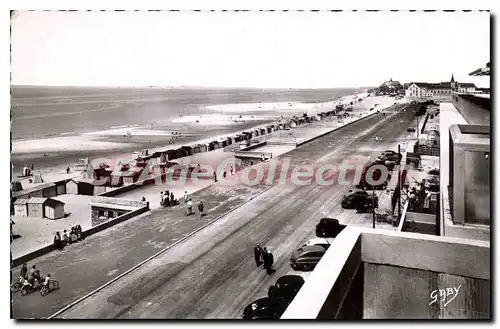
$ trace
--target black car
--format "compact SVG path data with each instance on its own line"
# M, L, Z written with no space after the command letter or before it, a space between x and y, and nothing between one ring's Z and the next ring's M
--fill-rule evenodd
M329 237L333 238L337 236L345 227L345 225L341 225L337 219L331 218L322 218L316 226L316 236L319 237Z
M242 318L245 320L270 319L279 319L285 311L289 304L289 303L286 299L279 297L271 298L266 297L255 300L251 303L245 307L243 313Z
M301 276L297 275L287 275L281 277L277 280L275 285L270 285L268 292L268 298L274 298L279 297L283 298L289 302L291 302L301 288L305 281Z
M402 154L391 150L387 150L383 152L382 152L379 158L388 161L398 161L402 158Z
M408 127L410 128L407 128L407 132L415 132L416 130L416 129L412 127Z
M363 205L371 201L373 197L370 195L365 191L359 190L355 190L357 191L353 191L348 194L344 196L341 204L342 208L347 209L356 209L361 205ZM375 204L378 205L378 198L379 197L375 196Z

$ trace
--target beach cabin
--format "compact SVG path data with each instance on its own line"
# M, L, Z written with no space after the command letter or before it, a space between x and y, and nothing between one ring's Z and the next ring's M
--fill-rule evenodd
M175 158L178 159L183 157L186 156L186 153L184 148L180 147L181 148L175 149Z
M209 148L209 144L208 143L199 144L201 145L201 151L204 152L208 152Z
M229 146L229 145L233 144L233 138L231 137L227 137L226 140L226 145Z
M289 123L290 127L294 128L298 125L298 121L294 120L291 120Z
M215 143L219 143L215 141L213 141L209 143L208 146L208 151L213 151L215 148Z
M28 199L27 206L28 216L31 217L43 218L44 216L44 203L45 203L47 199L45 198L40 198L36 197L38 198L32 198Z
M21 199L17 199L13 204L14 204L14 216L25 217L29 216L28 215L28 205L27 207L28 201L30 199L23 198L19 198Z
M66 180L62 180L62 181L55 182L56 188L56 196L64 194L66 194Z
M22 191L23 190L22 183L19 181L15 181L11 182L11 191L14 192Z
M118 187L123 185L123 176L122 176L124 171L114 171L111 175L111 183L110 185L114 187Z
M239 143L242 139L242 135L238 134L235 136L234 137L234 143Z
M265 135L266 133L266 129L264 128L259 128L260 134L261 135Z
M78 194L81 195L86 195L90 196L94 195L94 179L92 178L85 178L87 179L83 179L78 182Z
M163 152L166 154L166 160L169 161L176 159L175 154L176 154L175 150L171 149L167 150Z
M66 193L69 194L78 194L78 182L72 179L71 179L66 182Z
M266 130L268 134L271 133L272 133L272 129L271 126L267 126L266 129Z
M190 146L182 146L182 148L183 148L185 152L185 156L188 156L193 155L193 148Z
M63 218L65 215L64 207L65 203L61 201L48 198L44 204L44 209L45 217L49 219L55 220L56 219Z
M222 139L224 140L219 141L219 144L221 147L222 148L226 147L228 145L227 143L227 139Z
M257 129L253 131L253 136L255 137L260 135L260 131Z
M193 154L201 153L201 145L199 144L195 144L197 145L194 145L192 150Z
M55 184L53 182L46 187L45 186L42 190L42 197L46 198L53 197L57 196L57 189Z

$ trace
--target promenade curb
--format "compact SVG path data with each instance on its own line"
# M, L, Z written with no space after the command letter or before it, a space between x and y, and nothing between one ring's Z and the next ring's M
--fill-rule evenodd
M279 185L279 181L264 189L240 204L215 218L209 222L200 227L156 253L114 278L97 288L69 304L45 319L53 319L95 294L109 286L152 260L163 254L177 245L187 240L202 230L218 221L222 218L245 205L260 195L268 191L275 186ZM342 126L334 128L328 131L299 144L303 145L335 131L378 114L376 112L369 115L352 121Z

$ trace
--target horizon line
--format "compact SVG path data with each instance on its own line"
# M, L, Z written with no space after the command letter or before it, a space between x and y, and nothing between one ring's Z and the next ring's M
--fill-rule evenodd
M244 86L208 86L186 85L42 85L20 84L10 84L10 87L54 87L77 88L167 88L176 89L183 88L216 89L284 89L290 89L294 90L309 89L358 89L377 88L374 86L343 86L321 87L266 87Z

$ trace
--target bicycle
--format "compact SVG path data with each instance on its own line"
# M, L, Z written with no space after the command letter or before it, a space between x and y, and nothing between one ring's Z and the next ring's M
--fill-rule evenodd
M50 280L48 284L49 285L43 285L43 286L40 291L41 296L43 297L47 295L49 293L54 290L59 289L59 282L56 280ZM51 286L52 284L52 288Z

